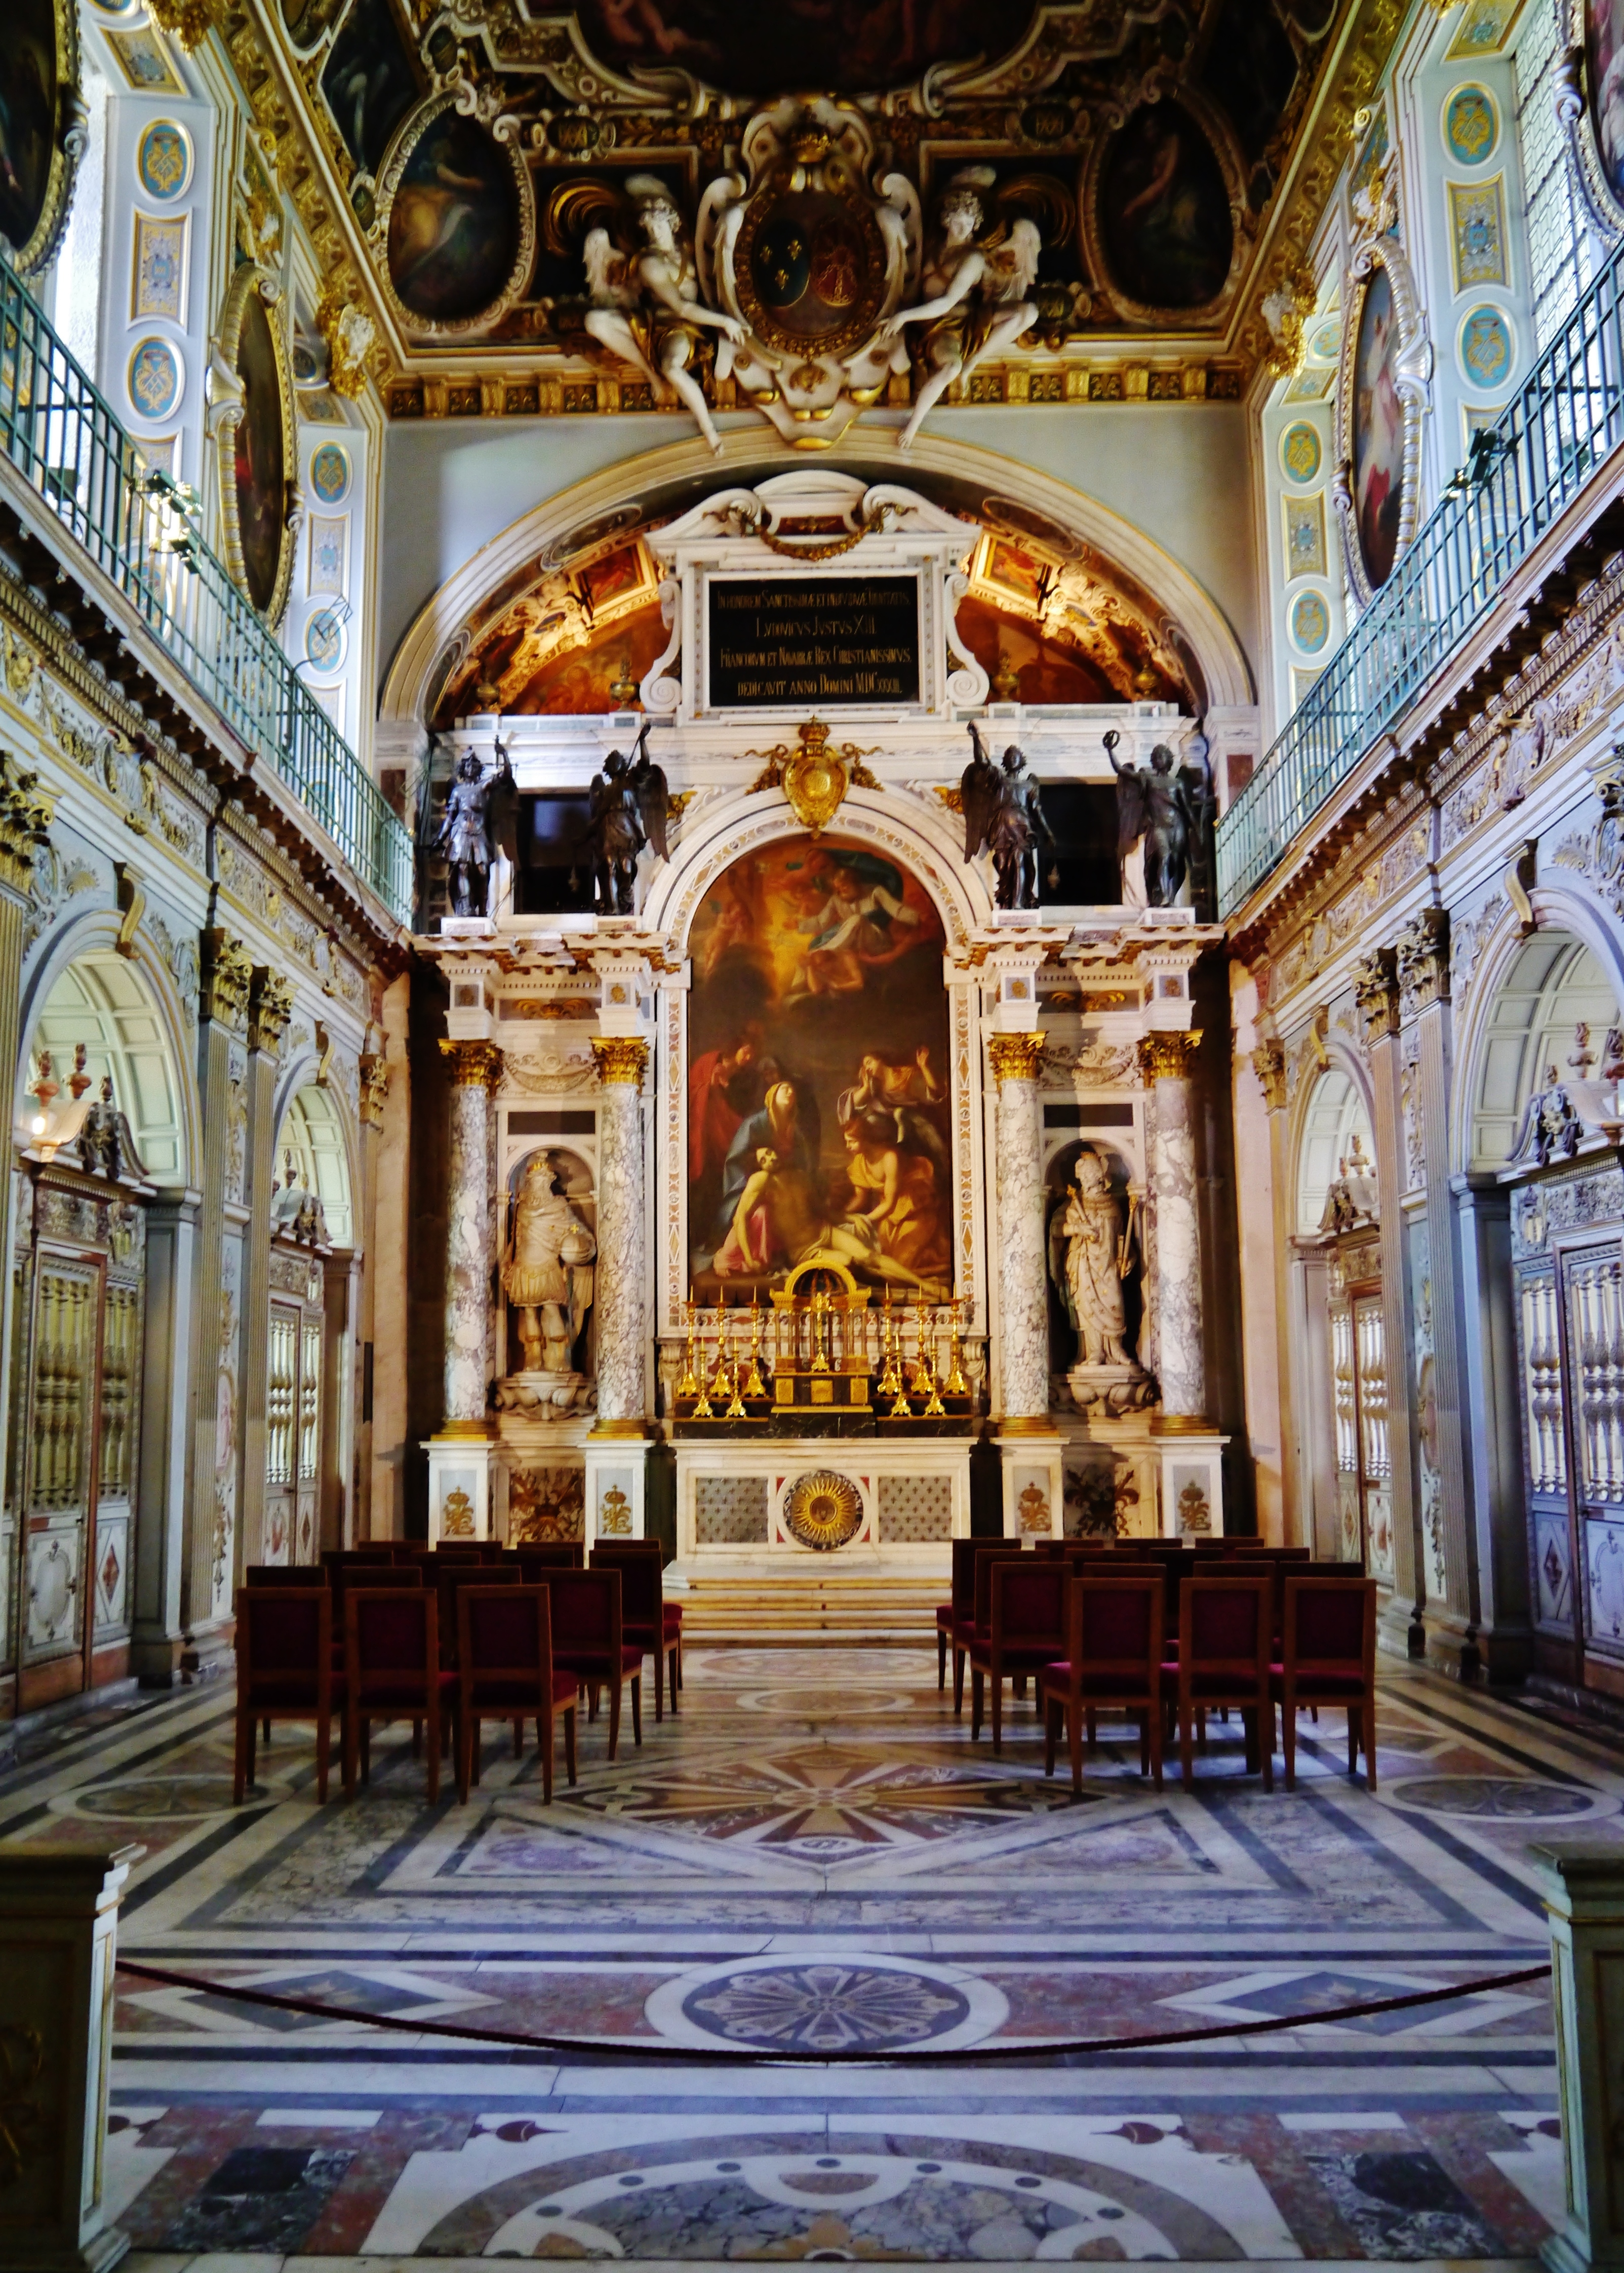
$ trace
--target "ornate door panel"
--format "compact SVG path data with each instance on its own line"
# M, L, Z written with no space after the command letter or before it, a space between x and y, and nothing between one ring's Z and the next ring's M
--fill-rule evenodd
M89 1679L87 1645L94 1588L104 1268L99 1257L41 1243L35 1252L28 1325L28 1385L22 1469L23 1557L19 1709L24 1710L85 1688Z
M270 1315L267 1419L267 1488L263 1552L266 1562L282 1565L299 1559L294 1548L299 1390L299 1356L301 1315L297 1305L273 1299Z
M92 1643L94 1681L121 1674L132 1618L134 1531L139 1445L139 1392L145 1296L145 1216L133 1204L115 1202L109 1204L109 1246L102 1334L101 1411Z
M1520 1270L1517 1294L1522 1420L1530 1532L1530 1597L1535 1628L1570 1653L1576 1639L1572 1510L1569 1503L1562 1346L1554 1259L1544 1258Z
M1394 1578L1387 1386L1381 1299L1379 1293L1364 1293L1352 1304L1356 1365L1361 1536L1343 1539L1342 1560L1359 1560L1371 1575L1390 1585Z
M300 1342L297 1509L297 1560L311 1564L319 1559L321 1431L320 1402L324 1324L319 1310L313 1316L307 1309L302 1317Z
M267 1442L267 1482L264 1553L267 1562L307 1564L319 1560L320 1549L321 1390L324 1348L324 1285L321 1267L304 1249L278 1241L272 1249Z
M1560 1257L1568 1420L1570 1497L1575 1519L1575 1565L1581 1581L1580 1625L1586 1656L1603 1662L1587 1667L1587 1678L1600 1675L1609 1687L1624 1684L1624 1262L1617 1239L1568 1250Z

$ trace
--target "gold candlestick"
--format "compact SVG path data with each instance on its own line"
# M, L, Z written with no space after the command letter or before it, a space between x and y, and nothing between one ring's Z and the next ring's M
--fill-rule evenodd
M950 1360L948 1377L944 1384L944 1394L957 1396L969 1396L969 1384L963 1369L963 1356L959 1326L960 1298L955 1294L950 1307Z
M753 1294L751 1307L751 1337L748 1373L742 1394L747 1398L765 1399L769 1393L761 1370L760 1355L763 1328L758 1294Z
M896 1322L892 1311L891 1292L889 1283L884 1290L882 1344L883 1370L877 1384L880 1395L898 1397L902 1391L902 1376L898 1362L898 1340Z
M945 1408L942 1401L936 1356L936 1331L933 1326L932 1338L932 1360L929 1376L929 1398L921 1418L945 1417Z
M707 1384L704 1355L705 1338L703 1332L699 1335L698 1363L696 1370L697 1398L691 1417L695 1420L715 1418Z
M674 1390L674 1395L679 1399L697 1399L701 1392L695 1368L695 1305L691 1290L685 1306L685 1321L686 1326L683 1370Z
M925 1331L922 1309L916 1303L913 1309L915 1336L915 1353L908 1362L912 1369L907 1389L910 1395L925 1395L930 1387L934 1377L925 1361Z
M731 1420L748 1417L741 1392L741 1371L739 1354L739 1329L735 1324L733 1339L732 1362L729 1370L729 1400L723 1417Z
M815 1288L810 1301L812 1353L810 1369L814 1374L827 1374L831 1369L825 1346L823 1330L829 1299L821 1288Z
M727 1318L726 1301L724 1297L719 1300L717 1324L717 1347L716 1368L709 1384L709 1393L711 1398L721 1398L727 1394L729 1385L727 1375L726 1351L726 1329Z

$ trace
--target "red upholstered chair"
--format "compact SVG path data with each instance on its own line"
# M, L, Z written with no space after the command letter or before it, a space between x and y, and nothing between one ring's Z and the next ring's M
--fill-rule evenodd
M248 1566L244 1579L246 1586L256 1588L273 1587L328 1587L330 1573L326 1565L262 1565Z
M1368 1789L1377 1786L1374 1672L1376 1624L1376 1583L1358 1576L1291 1576L1285 1579L1281 1658L1272 1668L1270 1690L1282 1708L1286 1789L1295 1789L1296 1714L1300 1706L1341 1706L1348 1711L1348 1773L1356 1774L1358 1749L1364 1746Z
M949 1602L936 1606L935 1616L938 1656L938 1690L945 1692L948 1651L954 1644L955 1626L971 1622L974 1607L974 1577L976 1548L982 1542L962 1537L951 1542L951 1565ZM959 1653L955 1647L955 1672L959 1673Z
M673 1714L678 1712L678 1694L680 1685L681 1606L665 1603L663 1587L664 1558L658 1541L599 1542L592 1549L591 1567L619 1570L621 1575L623 1639L656 1656L656 1722L663 1719L663 1689L668 1675Z
M1272 1704L1270 1699L1273 1579L1267 1570L1254 1575L1203 1571L1184 1579L1181 1589L1178 1655L1175 1665L1163 1664L1163 1681L1177 1676L1182 1780L1187 1788L1192 1782L1193 1722L1196 1713L1217 1707L1240 1708L1247 1735L1248 1770L1261 1763L1265 1790L1272 1790ZM1265 1715L1270 1722L1268 1743L1262 1741Z
M453 1541L442 1539L435 1544L433 1551L440 1559L446 1562L459 1561L477 1564L481 1560L480 1542L477 1541Z
M1124 1709L1139 1720L1142 1774L1151 1773L1157 1790L1162 1788L1162 1721L1161 1687L1164 1626L1162 1574L1143 1565L1136 1575L1091 1570L1070 1579L1065 1661L1047 1666L1039 1676L1039 1700L1045 1713L1045 1774L1053 1774L1057 1736L1064 1721L1070 1751L1074 1794L1080 1795L1083 1725L1086 1716L1089 1742L1094 1740L1094 1715L1100 1707Z
M425 1540L390 1542L391 1560L394 1564L403 1566L411 1566L433 1552L431 1543Z
M609 1699L608 1759L614 1759L618 1743L622 1685L631 1684L634 1738L641 1745L641 1676L643 1650L625 1641L622 1626L620 1571L601 1568L589 1571L554 1571L549 1578L554 1665L588 1684L590 1695L598 1686L607 1685Z
M468 1586L517 1586L523 1584L523 1574L515 1565L485 1565L461 1562L440 1567L435 1579L439 1603L439 1626L441 1662L455 1667L460 1631L456 1604L459 1593Z
M333 1669L331 1643L333 1597L326 1584L297 1588L279 1585L267 1588L246 1587L237 1592L236 1609L237 1685L234 1803L240 1803L255 1771L255 1722L276 1719L315 1722L318 1800L327 1800L333 1712L343 1709L344 1681Z
M972 1676L972 1737L978 1738L982 1714L982 1682L991 1682L990 1725L994 1754L1001 1752L1003 1680L1035 1676L1063 1655L1065 1648L1066 1592L1071 1575L1064 1560L1022 1555L1014 1558L991 1558L989 1570L990 1619L985 1639L978 1631L968 1653Z
M372 1587L352 1584L345 1590L345 1705L344 1782L347 1795L354 1795L357 1755L363 1778L370 1782L370 1729L372 1721L406 1718L427 1723L428 1799L438 1800L442 1705L455 1706L455 1675L443 1670L439 1662L437 1596L423 1587Z
M576 1782L577 1682L574 1674L555 1669L552 1655L548 1589L545 1587L474 1586L458 1588L455 1598L458 1634L457 1782L460 1800L467 1802L470 1782L480 1777L480 1722L485 1719L508 1719L513 1723L515 1758L521 1752L524 1721L533 1715L538 1721L545 1803L553 1800L556 1714L564 1717L567 1775L572 1787Z
M585 1563L585 1549L583 1542L524 1542L515 1550L520 1568L525 1574L525 1584L546 1583L530 1574L559 1569L583 1569Z

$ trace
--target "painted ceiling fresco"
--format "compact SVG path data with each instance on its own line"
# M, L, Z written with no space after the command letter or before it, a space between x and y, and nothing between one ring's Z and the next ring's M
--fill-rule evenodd
M965 336L912 318L936 262L976 256L974 331L1006 310L1023 354L1160 334L1243 360L1269 337L1255 303L1277 206L1325 98L1339 0L790 0L752 11L723 0L580 0L573 12L492 0L454 17L414 0L282 0L281 25L306 119L349 202L339 229L376 284L381 347L397 375L449 371L480 349L502 351L502 371L601 371L617 382L607 408L733 402L771 394L750 364L811 387L782 341L844 360L849 416L874 400L914 401L935 370L969 383ZM523 386L389 401L397 416L586 407L545 401ZM974 207L955 238L951 211Z

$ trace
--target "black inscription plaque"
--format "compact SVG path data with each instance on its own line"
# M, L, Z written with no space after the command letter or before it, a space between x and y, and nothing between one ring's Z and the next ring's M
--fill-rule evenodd
M914 576L714 581L709 584L709 705L710 709L808 705L826 708L916 703L920 699L919 587Z

